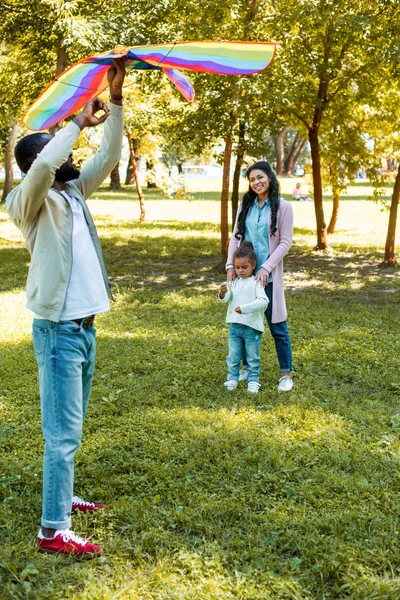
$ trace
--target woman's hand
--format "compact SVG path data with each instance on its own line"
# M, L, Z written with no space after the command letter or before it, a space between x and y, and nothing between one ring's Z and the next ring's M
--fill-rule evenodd
M256 281L260 281L263 287L265 287L267 285L269 276L269 272L264 268L261 267L258 271L255 276Z
M227 271L227 281L230 282L234 281L236 278L236 274L234 269L233 268L229 268Z

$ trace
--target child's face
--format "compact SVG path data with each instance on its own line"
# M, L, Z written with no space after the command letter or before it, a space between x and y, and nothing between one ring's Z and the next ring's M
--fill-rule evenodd
M235 270L238 277L244 279L250 277L253 273L255 267L255 263L248 258L235 258L234 263Z

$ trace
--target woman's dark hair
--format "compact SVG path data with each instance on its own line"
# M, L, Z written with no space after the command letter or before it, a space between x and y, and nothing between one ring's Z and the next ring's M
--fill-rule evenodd
M268 177L270 181L269 192L269 198L271 214L271 236L274 236L277 230L277 214L279 206L280 189L278 180L270 165L267 161L258 161L247 169L246 174L248 180L252 171L257 169L263 171ZM256 192L253 191L249 184L249 190L244 195L242 201L242 208L238 218L238 230L236 234L236 238L244 239L245 233L245 223L247 215L257 196Z
M257 263L257 257L252 244L249 242L245 241L238 247L234 253L233 258L234 261L236 257L237 258L241 259L246 258L248 259L256 265Z

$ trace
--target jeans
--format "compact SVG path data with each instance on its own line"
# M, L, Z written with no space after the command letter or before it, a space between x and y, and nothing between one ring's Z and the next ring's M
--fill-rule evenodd
M292 371L292 352L290 338L286 321L278 323L271 323L272 313L272 301L273 283L271 282L264 288L269 301L265 314L270 330L271 334L274 339L278 361L280 368L280 372L288 372ZM243 367L248 371L248 363L246 353L243 354Z
M262 332L256 330L246 325L231 323L229 326L228 341L229 354L226 360L228 368L227 380L231 380L238 381L239 377L239 372L240 362L244 353L246 354L247 364L246 368L248 375L248 381L259 382L260 366L260 345L262 336Z
M72 321L56 323L48 320L33 319L33 342L39 373L42 421L42 431L45 442L43 468L43 507L41 525L46 528L63 529L71 527L71 514L74 474L74 457L81 440L83 423L88 403L94 370L96 351L96 334L93 324L86 329Z

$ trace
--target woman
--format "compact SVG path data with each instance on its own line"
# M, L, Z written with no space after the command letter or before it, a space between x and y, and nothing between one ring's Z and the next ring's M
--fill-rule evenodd
M293 229L293 211L290 203L279 197L279 183L268 162L259 160L245 172L249 182L249 190L244 196L239 208L233 233L229 246L226 268L228 283L236 278L233 266L233 255L238 246L245 240L252 243L257 256L256 279L261 281L264 286L269 302L268 308L265 312L269 327L274 340L280 368L279 391L290 391L293 387L292 372L292 353L290 339L286 321L287 315L283 283L283 259L291 246ZM245 359L240 379L247 379Z

